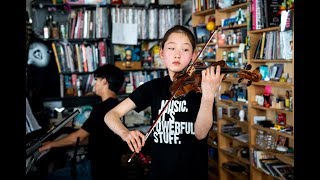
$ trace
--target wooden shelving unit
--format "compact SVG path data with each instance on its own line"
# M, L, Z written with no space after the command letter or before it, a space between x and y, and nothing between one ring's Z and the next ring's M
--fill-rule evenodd
M280 161L288 165L294 166L294 131L287 132L283 130L281 131L275 127L264 127L256 123L255 118L259 116L264 116L268 120L278 126L277 117L280 114L284 114L286 118L286 127L291 126L294 130L294 107L292 106L288 108L273 106L269 107L257 104L256 95L264 95L265 89L266 87L271 88L271 95L281 101L286 97L286 91L289 91L292 98L292 104L294 104L294 64L294 54L292 55L293 59L277 59L277 57L273 59L265 59L265 55L263 59L258 59L254 58L256 48L257 48L259 40L264 34L275 32L280 34L280 25L275 27L271 27L254 30L248 29L248 34L250 38L250 43L251 47L248 51L248 63L252 65L252 69L259 67L262 65L270 67L275 64L283 64L283 73L287 73L292 80L291 82L267 81L262 80L258 82L253 82L251 86L248 89L248 99L249 131L250 137L249 142L250 142L249 146L251 154L251 164L250 169L251 175L251 179L258 180L262 180L285 179L273 175L262 169L255 166L255 162L259 161L259 157L255 157L254 152L260 151L261 152L273 156ZM276 144L274 149L264 148L256 144L256 141L258 137L258 132L263 132L275 138L275 142ZM279 145L279 137L283 137L286 141L285 145L289 150L286 152L281 152L276 149L278 143ZM294 40L292 36L293 44ZM281 44L277 42L277 45Z

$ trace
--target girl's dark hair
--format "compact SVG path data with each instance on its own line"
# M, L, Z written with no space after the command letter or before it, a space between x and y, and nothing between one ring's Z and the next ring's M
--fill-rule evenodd
M192 45L193 50L195 50L196 46L196 40L193 33L187 28L181 25L175 25L166 32L161 42L160 46L163 50L165 42L168 40L169 36L173 33L182 33L186 35L190 41Z
M122 86L124 81L124 73L122 70L115 66L111 64L105 64L105 65L98 67L94 72L94 78L106 78L109 84L109 89L116 93L118 93L118 92Z

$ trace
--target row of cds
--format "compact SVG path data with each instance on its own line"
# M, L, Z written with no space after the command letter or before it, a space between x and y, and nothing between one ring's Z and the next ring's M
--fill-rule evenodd
M158 39L162 38L164 34L167 30L173 26L178 24L182 25L182 12L181 8L176 8L158 9L154 8L150 9L143 9L123 7L112 7L111 10L112 23L116 23L133 24L138 23L138 39Z

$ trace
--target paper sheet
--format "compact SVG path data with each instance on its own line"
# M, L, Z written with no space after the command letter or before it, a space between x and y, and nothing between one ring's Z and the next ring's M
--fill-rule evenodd
M138 24L134 23L134 24L112 23L112 43L115 44L120 44L133 45L137 45L138 39Z

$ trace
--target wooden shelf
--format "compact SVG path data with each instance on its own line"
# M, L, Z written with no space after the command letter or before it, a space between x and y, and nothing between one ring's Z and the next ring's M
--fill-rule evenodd
M221 135L228 138L236 141L241 143L242 145L247 146L248 146L248 143L246 142L244 142L228 134L220 132Z
M276 156L276 158L277 158L281 161L292 166L294 166L294 157L292 156L293 154L286 153L284 154L285 153L280 153L275 150L268 150L258 147L260 146L252 145L253 148L263 151L267 152L272 155Z
M248 122L246 121L241 121L237 119L232 118L225 115L224 116L223 114L222 119L225 120L235 123L245 126L248 126Z
M267 108L259 105L253 104L249 107L256 109L268 111L269 110L281 113L293 113L293 111L292 110L288 110L273 108Z
M292 63L293 61L292 59L288 60L280 59L253 59L251 60L250 61L250 62L255 63Z
M198 16L199 16L214 15L215 11L215 9L209 9L201 11L198 12L194 12L193 15Z
M272 27L256 30L251 30L248 32L253 34L256 33L260 33L272 31L280 31L280 26L275 26L277 27Z
M219 100L217 103L217 104L226 103L226 104L239 106L248 105L246 104L248 103L239 101L225 100Z
M245 172L235 172L223 167L221 167L222 169L231 174L234 176L241 178L249 179L247 178L249 178L249 174L248 174ZM242 177L239 177L240 176Z
M252 82L252 85L263 86L268 86L266 85L272 86L286 88L293 88L294 86L294 84L290 83L283 82L269 81L261 81L257 82Z
M234 29L240 28L247 27L247 23L242 23L244 24L239 24L238 26L238 24L231 26L224 26L219 29L223 30Z
M283 178L279 177L273 176L270 174L265 173L263 170L254 166L252 166L252 169L260 172L261 173L262 173L268 176L269 177L271 177L275 179L283 180Z
M252 128L259 130L262 130L268 132L272 134L280 135L288 138L294 140L294 135L286 133L280 132L276 130L268 128L263 127L259 125L255 125L257 124L253 125L252 124Z
M222 148L221 147L220 151L229 156L233 158L238 160L240 162L247 165L250 165L250 161L247 159L240 157L239 157L236 155L230 152L229 151Z
M245 3L243 3L229 7L228 8L218 9L216 11L221 13L222 12L226 13L233 12L239 9L240 8L245 9L248 5L249 3L247 2Z

